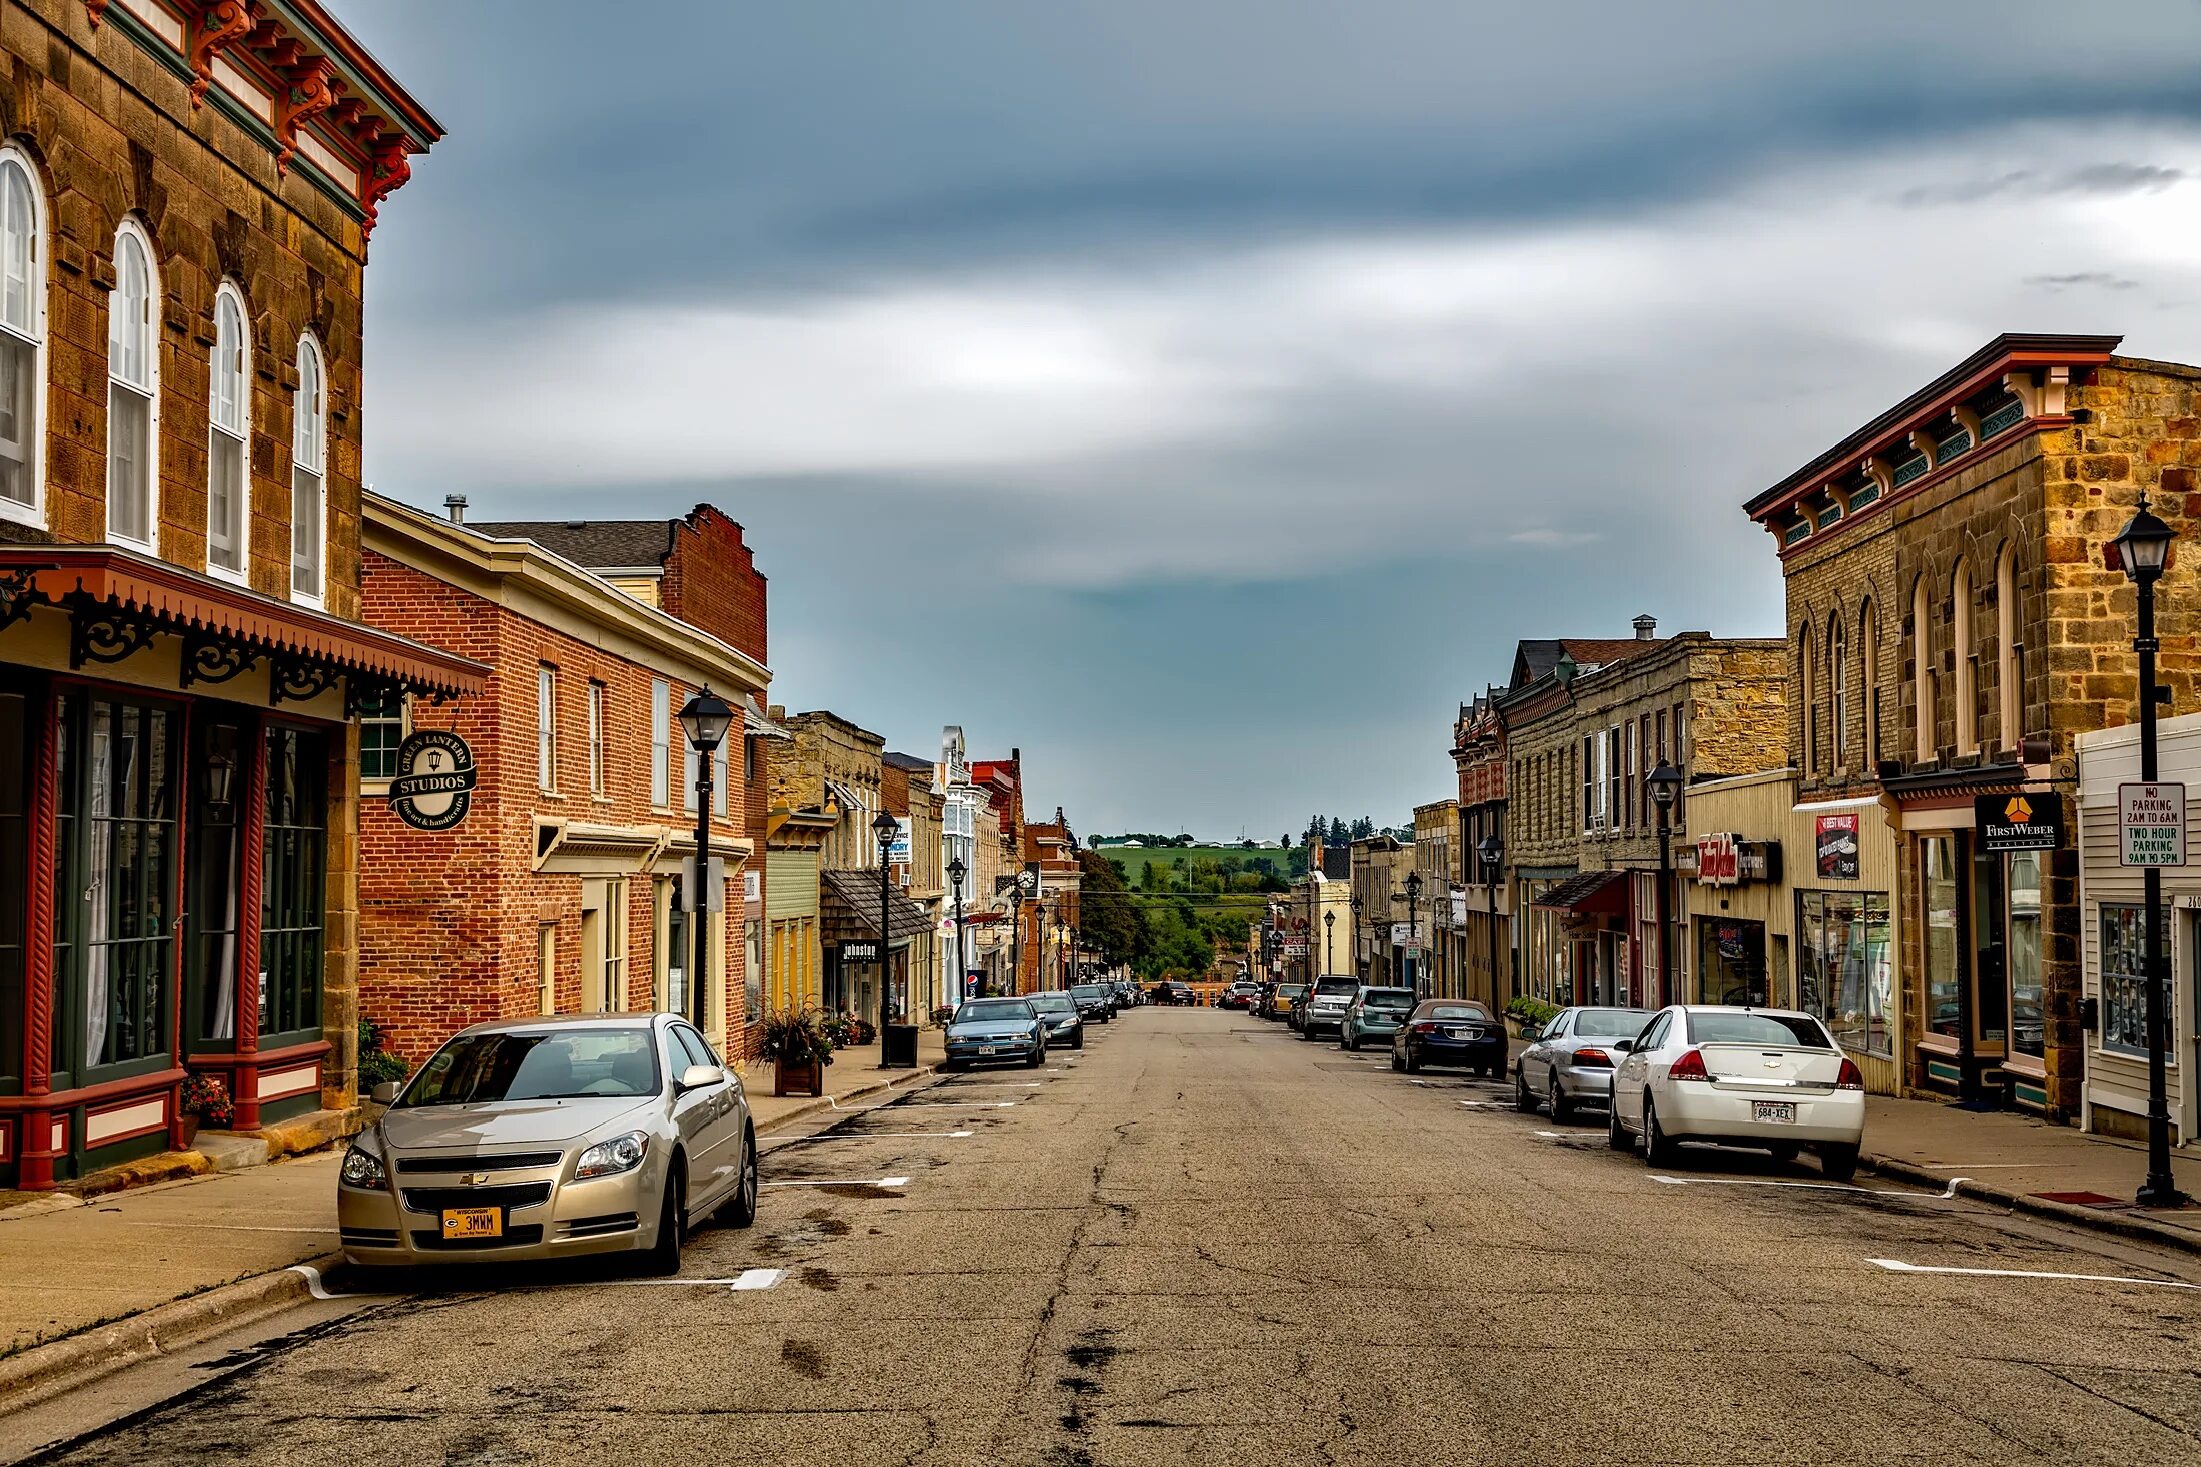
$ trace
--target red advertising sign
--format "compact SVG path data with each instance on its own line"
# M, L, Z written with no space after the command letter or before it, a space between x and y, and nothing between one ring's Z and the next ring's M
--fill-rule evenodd
M1859 853L1860 818L1856 813L1818 815L1815 822L1815 847L1817 872L1820 879L1857 880L1860 874Z
M1698 859L1698 879L1701 884L1716 885L1733 885L1739 882L1739 864L1737 844L1732 833L1716 833L1700 837L1697 843Z

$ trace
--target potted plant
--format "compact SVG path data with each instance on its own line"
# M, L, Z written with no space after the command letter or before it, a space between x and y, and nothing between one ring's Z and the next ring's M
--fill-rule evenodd
M952 1020L956 1011L955 1005L950 1004L942 1004L937 1006L932 1010L931 1017L933 1022L940 1027L946 1027Z
M234 1121L234 1108L227 1084L223 1077L209 1073L194 1073L186 1077L181 1086L180 1105L184 1143L188 1146L194 1141L202 1124L223 1130Z
M781 1096L805 1094L822 1095L822 1070L831 1063L835 1039L828 1023L814 1008L784 1008L767 1015L762 1026L761 1054L774 1063L774 1093Z

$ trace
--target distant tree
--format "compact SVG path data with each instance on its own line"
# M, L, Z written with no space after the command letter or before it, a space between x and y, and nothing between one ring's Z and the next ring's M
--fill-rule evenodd
M1101 837L1097 834L1090 834L1086 840L1086 844L1087 848L1097 850L1101 843Z
M1356 839L1371 838L1378 833L1372 817L1363 816L1354 821L1351 828L1351 838Z
M1280 843L1282 848L1287 849L1291 849L1293 845L1293 836L1288 831L1283 837Z
M1099 951L1104 961L1111 965L1132 963L1146 943L1146 922L1124 884L1122 864L1089 851L1080 855L1081 881L1079 904L1079 924L1082 937Z

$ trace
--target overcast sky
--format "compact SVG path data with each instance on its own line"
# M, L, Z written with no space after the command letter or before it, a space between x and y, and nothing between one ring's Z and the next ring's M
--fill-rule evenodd
M1781 584L1770 544L1740 502L2004 329L2124 332L2129 353L2201 362L2201 4L1926 4L1468 4L1461 0L821 0L607 6L600 0L338 0L339 14L451 131L382 210L368 286L367 478L380 491L427 506L463 490L481 518L669 516L707 499L744 522L770 584L775 701L842 712L922 755L957 721L981 756L1024 748L1034 808L1063 804L1080 833L1163 828L1276 838L1318 812L1393 820L1452 789L1448 734L1458 703L1505 674L1518 637L1623 635L1639 611L1671 630L1778 634Z

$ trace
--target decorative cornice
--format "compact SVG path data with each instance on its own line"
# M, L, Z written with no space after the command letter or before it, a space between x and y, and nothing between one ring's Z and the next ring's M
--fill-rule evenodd
M202 105L213 80L212 68L215 57L231 46L242 42L262 25L262 18L252 0L213 0L198 6L198 16L187 25L188 53L187 57L193 76L189 89L194 108Z

